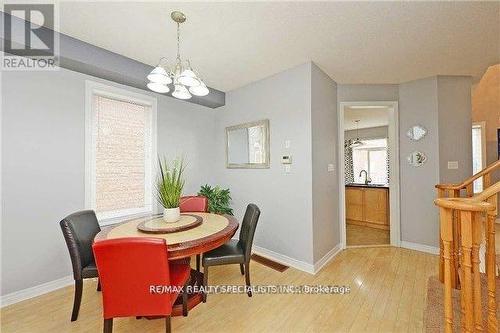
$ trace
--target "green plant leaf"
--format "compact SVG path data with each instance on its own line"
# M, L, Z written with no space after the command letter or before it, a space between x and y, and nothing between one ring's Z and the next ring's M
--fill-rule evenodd
M197 194L207 197L209 203L208 208L209 212L219 214L226 214L233 215L233 211L230 206L231 201L230 190L228 189L223 189L219 186L212 187L208 184L201 186L199 193Z
M183 159L176 159L170 164L165 157L162 161L158 156L159 172L157 176L157 180L155 185L156 191L156 200L165 208L174 208L179 207L180 199L185 182L182 176L185 170L185 165Z

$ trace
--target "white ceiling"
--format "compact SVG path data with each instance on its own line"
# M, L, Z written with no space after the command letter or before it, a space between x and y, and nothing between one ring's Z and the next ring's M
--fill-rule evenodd
M435 75L472 75L477 81L489 65L500 62L500 2L258 2L181 2L63 2L59 3L60 31L74 37L154 66L162 55L175 59L175 25L168 16L172 10L182 10L187 16L187 22L181 26L181 56L190 59L210 86L226 92L305 62L312 60L338 83L398 83Z
M358 124L359 129L383 126L387 126L388 124L389 108L359 108L354 109L347 107L344 110L344 130L352 130L356 129L355 120L360 120L359 125Z

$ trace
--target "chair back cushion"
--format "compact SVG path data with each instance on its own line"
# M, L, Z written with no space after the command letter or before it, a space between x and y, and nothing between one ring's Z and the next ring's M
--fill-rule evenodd
M151 292L151 287L170 285L169 268L166 243L164 239L143 237L133 237L129 238L121 238L99 241L93 244L93 249L102 289L104 319L119 317L140 316L165 316L170 314L172 309L171 296L168 292L161 293Z
M84 210L70 215L64 218L60 223L61 228L69 251L72 263L74 278L77 279L82 279L82 269L88 265L94 262L92 249L92 245L95 235L101 230L94 211L90 210Z
M180 211L183 212L207 212L208 210L208 200L206 197L202 196L185 196L180 198Z
M260 209L254 204L249 204L246 209L245 213L240 230L239 241L244 251L246 261L249 260L251 253L251 249L253 241L255 231L260 215Z

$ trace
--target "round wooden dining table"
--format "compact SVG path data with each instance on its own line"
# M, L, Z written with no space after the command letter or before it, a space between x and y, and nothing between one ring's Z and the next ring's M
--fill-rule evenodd
M154 215L132 219L124 222L105 227L95 236L94 242L98 242L106 239L110 239L130 237L150 237L161 238L166 240L169 261L186 258L212 250L220 246L229 240L235 233L239 225L236 219L232 216L198 212L187 212L181 214L181 221L174 223L164 223L161 215ZM203 282L203 273L192 269L190 282L191 290L195 290L202 286ZM188 294L188 308L191 309L202 301L202 292L194 292ZM179 296L172 311L172 316L182 315L182 298ZM167 226L170 230L166 233L162 231L162 226ZM192 223L195 219L198 223Z

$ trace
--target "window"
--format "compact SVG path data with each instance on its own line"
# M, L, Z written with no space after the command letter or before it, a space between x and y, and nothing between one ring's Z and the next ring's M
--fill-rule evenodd
M353 148L353 161L354 183L365 183L365 175L360 176L361 170L366 170L369 176L374 184L388 184L388 167L387 144L387 139L362 140L363 145L358 147Z
M486 160L485 149L485 122L479 123L474 123L472 127L472 146L473 174L480 172L486 165L485 158ZM482 192L483 188L483 179L482 177L473 182L474 193Z
M114 219L134 215L152 213L153 207L152 199L153 175L155 152L155 137L156 101L152 98L127 91L87 81L86 120L86 206L96 211L99 220Z

